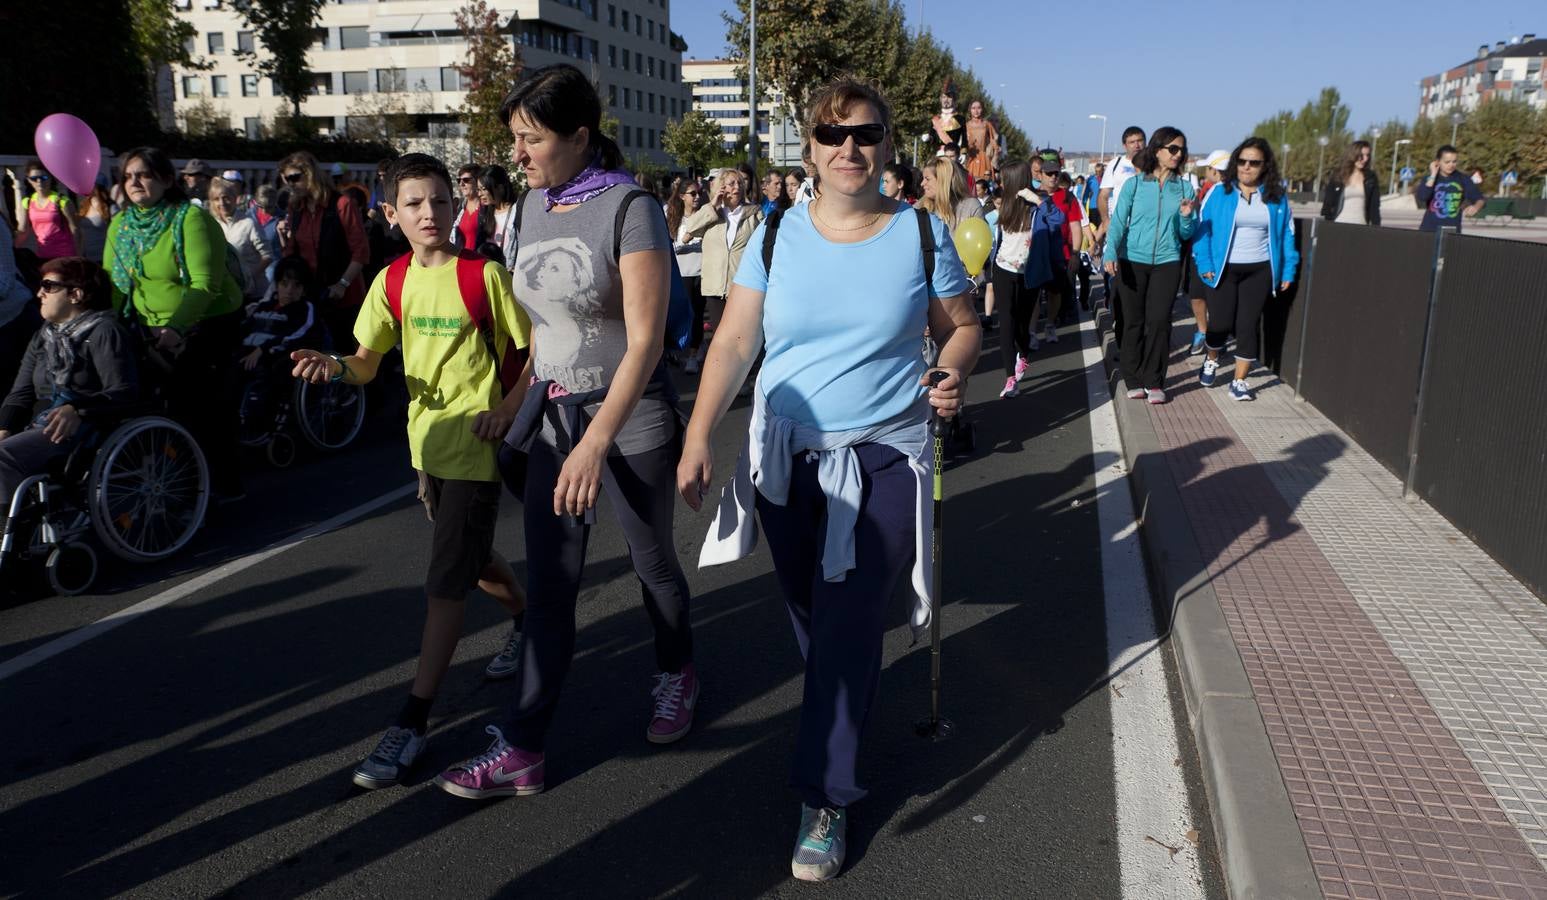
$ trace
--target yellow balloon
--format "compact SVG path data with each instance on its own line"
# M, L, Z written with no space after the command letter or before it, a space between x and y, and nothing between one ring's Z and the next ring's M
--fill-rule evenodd
M991 252L992 238L989 227L983 219L976 217L966 219L959 224L953 236L953 241L960 257L969 276L977 276L982 270Z

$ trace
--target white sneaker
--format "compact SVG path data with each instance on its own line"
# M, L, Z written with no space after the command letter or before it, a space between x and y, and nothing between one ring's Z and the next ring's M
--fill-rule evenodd
M393 726L388 729L371 754L357 766L353 773L352 780L359 787L370 789L382 788L399 784L403 776L412 766L427 744L427 737L408 728Z
M1127 391L1126 396L1129 399L1146 399L1148 394L1147 390L1143 388L1135 388Z
M501 651L490 661L485 670L486 677L493 679L501 679L514 674L517 670L519 659L519 653L522 640L522 633L513 621L509 635Z

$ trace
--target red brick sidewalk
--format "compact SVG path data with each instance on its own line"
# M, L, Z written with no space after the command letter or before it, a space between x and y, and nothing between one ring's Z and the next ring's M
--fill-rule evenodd
M1293 509L1196 380L1197 359L1175 353L1168 380L1171 403L1146 409L1210 579L1247 673L1321 889L1329 897L1547 897L1547 873L1409 673L1294 514Z

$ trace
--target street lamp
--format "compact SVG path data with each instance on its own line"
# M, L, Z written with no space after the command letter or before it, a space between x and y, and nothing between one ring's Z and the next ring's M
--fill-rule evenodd
M1291 144L1283 143L1283 164L1282 166L1283 178L1286 185L1292 187L1292 180L1288 174L1289 170L1288 165L1288 161L1291 148Z
M1098 162L1105 162L1105 142L1108 116L1100 114L1091 114L1087 117L1092 120L1098 119L1102 121L1102 132L1100 154Z
M1316 140L1319 146L1317 174L1313 190L1319 197L1321 190L1321 184L1324 167L1324 163L1325 149L1329 142L1328 136L1322 135Z
M1381 127L1371 127L1370 132L1372 140L1371 154L1369 168L1372 172L1375 161L1379 158L1378 153L1378 142L1382 132Z
M1394 142L1392 154L1391 177L1390 185L1393 193L1396 193L1397 155L1401 146L1412 143L1411 139L1400 139Z
M1450 117L1452 124L1452 132L1450 141L1451 145L1455 144L1457 137L1457 132L1459 125L1464 119L1460 112L1453 112Z

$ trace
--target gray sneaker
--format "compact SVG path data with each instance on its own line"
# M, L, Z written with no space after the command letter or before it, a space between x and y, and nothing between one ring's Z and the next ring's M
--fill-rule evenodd
M519 662L519 655L522 639L522 633L514 623L502 650L490 661L485 670L486 677L493 679L501 679L513 675L517 670Z
M829 808L814 809L803 804L799 830L792 860L792 873L796 879L806 881L826 881L838 876L844 863L846 846L846 810Z
M408 728L394 726L388 729L373 752L355 768L352 781L359 787L370 789L382 788L399 784L403 776L412 766L425 747L428 738Z

